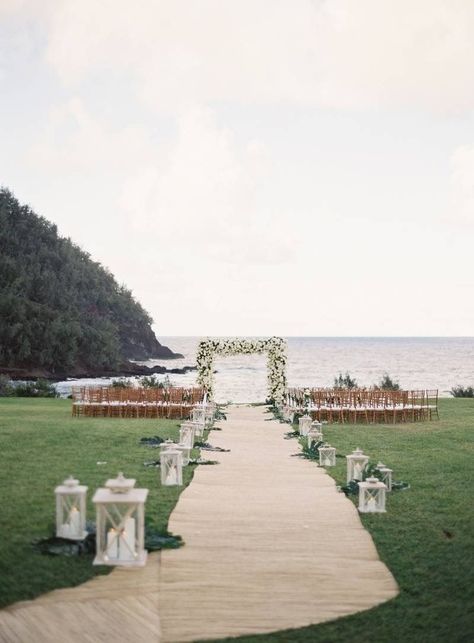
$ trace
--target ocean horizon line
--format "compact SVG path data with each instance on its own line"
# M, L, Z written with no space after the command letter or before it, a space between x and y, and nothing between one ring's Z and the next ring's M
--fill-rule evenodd
M232 335L228 334L218 335L165 335L157 334L159 338L163 339L172 338L184 338L188 339L201 338L232 338L236 337L251 338L264 338L277 336L287 339L376 339L474 339L474 335L385 335Z

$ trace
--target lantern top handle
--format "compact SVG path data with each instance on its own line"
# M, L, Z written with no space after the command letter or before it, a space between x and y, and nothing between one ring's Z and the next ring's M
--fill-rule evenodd
M63 481L63 485L70 488L77 487L79 484L79 480L74 478L73 474L72 476L71 474L68 478Z
M118 472L117 478L107 480L105 487L113 493L119 493L123 494L129 491L134 488L136 481L135 479L127 479L122 472Z
M359 482L359 487L368 488L378 488L385 489L387 488L386 484L375 477L370 477L365 480L366 481Z

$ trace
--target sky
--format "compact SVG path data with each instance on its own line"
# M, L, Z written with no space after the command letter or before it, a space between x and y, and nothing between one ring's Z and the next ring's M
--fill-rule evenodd
M0 0L0 183L113 272L119 283L127 285L154 319L157 335L433 336L474 334L474 2L468 0L142 0Z

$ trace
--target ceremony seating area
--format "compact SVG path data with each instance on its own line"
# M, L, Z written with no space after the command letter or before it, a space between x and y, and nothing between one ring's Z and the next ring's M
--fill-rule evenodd
M292 415L296 412L306 411L315 420L331 423L392 423L426 421L439 418L438 407L438 390L399 390L318 388L307 389L297 388L290 388L287 392L284 403L284 411L287 416Z
M105 386L101 387L72 387L72 416L133 418L157 418L180 419L188 418L194 405L202 403L204 396L204 389L199 387L187 388L182 387L150 388L120 387Z

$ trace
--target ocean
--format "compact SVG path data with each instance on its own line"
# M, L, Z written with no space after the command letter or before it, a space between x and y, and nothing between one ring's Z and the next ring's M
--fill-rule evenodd
M451 388L456 385L474 385L474 337L427 338L413 337L366 338L336 337L289 337L288 341L288 360L287 371L288 385L296 387L332 387L335 377L340 373L350 372L360 386L370 386L378 382L386 372L405 389L438 389L441 396L448 396ZM217 357L215 361L215 394L217 402L260 402L265 400L267 391L265 355L244 355L229 357ZM195 358L199 337L158 337L161 343L184 355L184 359L172 360L151 360L141 363L150 366L159 364L172 368L195 364ZM107 384L107 379L60 382L57 388L62 395L68 394L72 384ZM182 375L169 375L171 382L177 385L190 385L195 383L196 371ZM166 376L158 376L160 380Z

